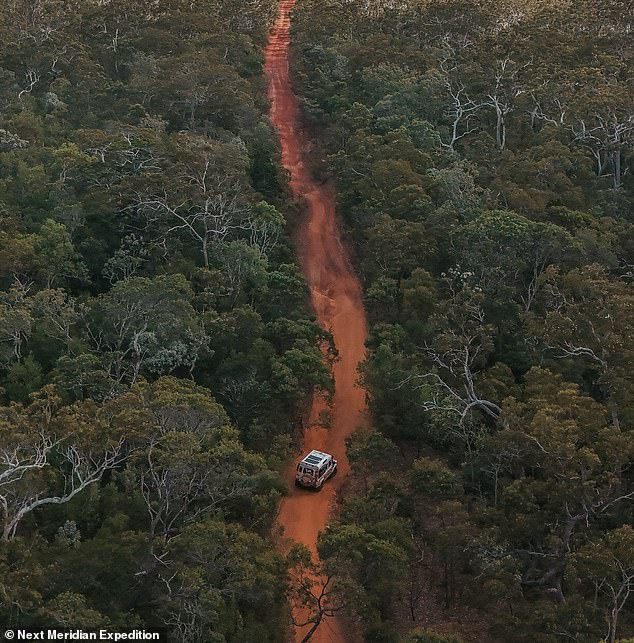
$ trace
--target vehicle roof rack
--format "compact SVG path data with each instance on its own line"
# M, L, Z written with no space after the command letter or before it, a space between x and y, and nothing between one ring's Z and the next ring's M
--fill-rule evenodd
M314 466L318 465L326 459L330 457L329 454L324 453L316 450L313 450L303 458L302 463L307 464Z

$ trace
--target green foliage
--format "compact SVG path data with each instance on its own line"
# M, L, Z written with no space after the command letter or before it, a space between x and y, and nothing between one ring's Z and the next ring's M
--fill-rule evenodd
M441 462L427 458L421 458L414 461L409 473L410 477L410 485L414 491L431 497L438 500L447 500L458 498L462 495L462 488L459 480L453 472Z
M72 241L65 226L52 220L46 220L41 227L34 243L34 250L41 266L40 270L46 280L49 289L56 279L73 277L77 278L85 276L85 266L77 260Z
M253 609L275 609L275 600L279 600L281 584L281 566L279 558L263 539L239 526L222 522L203 521L184 529L180 538L174 541L171 553L180 587L178 595L171 598L165 610L178 622L185 610L195 609L194 621L183 621L195 631L196 640L205 641L218 640L216 633L232 640L244 641L244 625L239 613L239 606L249 606Z
M325 572L364 618L367 640L396 640L402 616L462 619L471 607L491 626L485 637L521 643L614 640L632 633L631 601L634 393L632 267L634 263L634 193L630 13L619 2L533 3L386 2L303 0L293 9L294 71L308 125L318 125L324 144L320 173L336 177L341 213L364 287L371 326L362 374L376 430L353 434L348 446L355 491L318 543ZM1 621L18 626L167 626L190 641L279 641L285 566L307 564L304 554L282 562L267 537L282 487L270 463L279 463L309 394L333 390L328 366L337 358L331 337L316 325L288 235L293 216L262 82L262 47L276 9L275 2L147 0L71 3L13 0L0 6L0 437L4 540L0 543ZM404 641L453 641L431 629L406 634Z
M170 640L244 642L281 640L284 563L274 554L270 531L283 486L271 463L280 469L288 451L294 426L314 388L332 389L330 370L322 358L322 345L332 362L336 354L329 334L318 328L310 311L306 285L294 260L288 225L293 216L276 136L267 118L268 101L262 75L263 48L278 5L268 0L247 5L231 0L76 3L14 1L0 6L0 505L1 623L36 627L152 627L168 629Z
M361 369L376 432L358 433L350 440L349 455L355 477L354 497L344 503L337 533L350 534L396 518L410 534L406 573L380 602L366 601L357 609L366 618L368 640L392 640L406 611L413 621L424 618L432 630L450 617L466 640L475 639L469 607L479 609L485 638L503 641L595 641L628 636L634 624L630 594L627 526L631 523L633 437L632 300L632 210L634 206L631 50L623 48L630 30L620 2L581 1L572 14L556 2L518 3L382 2L304 0L294 9L296 78L310 118L320 124L328 169L337 179L340 210L361 276L370 325L367 358ZM430 631L403 640L449 640ZM356 580L356 569L344 570Z
M86 599L83 595L70 592L64 592L47 602L46 606L39 610L39 615L46 620L55 626L69 628L93 628L102 627L108 625L108 620L96 611L88 607L86 603Z
M42 370L39 364L30 356L22 362L15 363L8 369L5 382L5 394L8 400L24 403L28 401L29 395L40 388L42 384Z

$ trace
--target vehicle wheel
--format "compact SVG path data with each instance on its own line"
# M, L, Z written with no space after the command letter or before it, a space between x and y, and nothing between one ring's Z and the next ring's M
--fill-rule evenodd
M323 482L321 485L314 487L315 492L319 492L321 491L323 487Z
M337 469L338 470L337 466L335 466L332 472L330 477L334 477L337 473Z
M299 488L300 486L301 488L301 485L299 481L299 480L296 479L295 482L295 486Z

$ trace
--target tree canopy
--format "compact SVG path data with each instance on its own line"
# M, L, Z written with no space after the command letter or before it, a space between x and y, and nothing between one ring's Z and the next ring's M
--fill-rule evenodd
M294 11L295 81L303 98L308 122L322 132L324 171L336 177L341 215L356 256L371 327L362 380L368 391L375 431L356 435L348 446L355 484L337 522L324 534L324 543L347 541L341 573L364 597L355 601L368 641L444 641L456 636L472 641L613 641L633 634L629 545L634 489L630 473L633 453L631 329L632 265L630 239L634 230L634 88L632 84L631 7L628 3L583 1L573 7L556 2L380 2L303 0ZM381 581L363 575L380 541ZM373 544L356 554L360 536Z

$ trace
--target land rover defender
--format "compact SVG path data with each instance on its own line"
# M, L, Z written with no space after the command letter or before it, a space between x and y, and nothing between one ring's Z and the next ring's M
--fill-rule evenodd
M296 485L299 486L320 490L324 482L329 478L335 475L337 468L337 462L332 455L315 450L313 450L305 456L297 466L296 475Z

